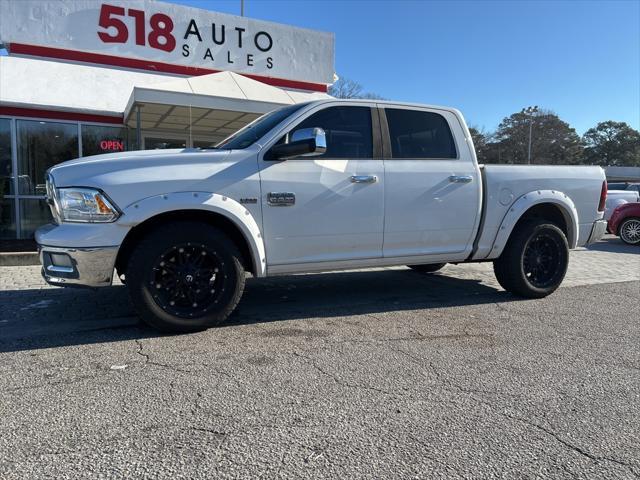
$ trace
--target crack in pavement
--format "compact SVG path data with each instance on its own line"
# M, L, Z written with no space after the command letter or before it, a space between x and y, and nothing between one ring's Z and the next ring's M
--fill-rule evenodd
M399 347L391 348L391 343L390 346L391 350L404 355L414 363L420 366L425 367L432 371L439 382L444 386L450 389L454 389L462 393L471 394L475 393L479 394L494 395L501 395L516 398L521 398L522 395L513 394L502 392L467 388L447 380L441 374L432 363L420 357L413 355Z
M188 429L189 430L206 433L212 434L216 439L220 440L220 444L218 445L218 449L219 447L226 438L228 436L227 433L218 431L213 429L205 428L201 427L189 426Z
M197 415L197 411L202 409L201 405L198 400L202 398L202 393L198 391L196 391L196 396L193 400L193 405L191 411L192 415L195 416Z
M362 389L394 396L402 396L401 392L393 392L368 385L356 384L348 382L329 372L323 369L310 357L302 354L294 350L292 354L297 357L303 359L306 363L314 368L324 376L331 378L336 384L355 389Z
M140 339L133 339L138 347L136 353L144 358L145 358L145 365L152 365L171 370L175 372L184 373L193 373L189 370L183 369L175 366L158 362L151 360L150 355L144 352L143 344Z
M35 385L22 386L6 389L3 391L9 393L24 391L29 390L33 390L46 387L52 387L62 385L70 385L81 382L85 380L90 380L99 378L98 376L92 375L82 375L72 379L67 380L63 380L55 382L46 382Z
M575 452L597 463L604 461L615 463L628 469L636 478L640 478L640 474L635 471L634 465L609 457L599 456L592 454L580 447L569 442L560 437L557 433L534 422L532 422L526 419L510 415L504 412L496 412L503 416L529 425L547 434L566 447ZM491 405L487 403L491 408L496 408Z
M245 389L246 391L245 385L239 380L234 376L226 371L219 368L210 364L202 364L219 374L227 378L233 382L238 388Z
M562 438L555 432L525 418L514 416L499 410L495 405L483 398L478 398L473 394L502 395L508 395L503 393L471 389L467 389L450 381L444 379L440 371L430 362L410 354L400 348L396 348L395 351L404 354L415 362L423 366L427 366L433 372L440 384L446 387L454 388L460 392L468 394L469 397L478 403L488 407L499 415L514 421L522 423L535 428L553 438L558 442L574 452L583 456L596 463L606 461L617 464L624 467L630 471L635 478L640 478L640 474L635 470L636 466L611 457L601 456L595 455L578 446L577 446ZM511 396L520 397L516 395L509 395Z
M174 381L170 381L169 384L169 395L173 404L174 403L176 399L174 394L175 392L175 383Z

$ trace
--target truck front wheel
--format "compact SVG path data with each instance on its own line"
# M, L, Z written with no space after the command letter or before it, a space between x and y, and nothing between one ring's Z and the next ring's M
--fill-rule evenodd
M127 287L134 306L145 323L164 332L190 332L202 330L223 322L238 304L244 288L245 274L240 254L234 243L220 230L207 224L184 221L163 225L148 234L135 248L128 263L126 273Z
M518 226L509 239L501 256L494 261L494 273L500 285L506 290L514 294L529 298L539 298L547 296L556 290L564 278L568 267L569 255L568 242L562 230L555 225L542 219L532 219Z

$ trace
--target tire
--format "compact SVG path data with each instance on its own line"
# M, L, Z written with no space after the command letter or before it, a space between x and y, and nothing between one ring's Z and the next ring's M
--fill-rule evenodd
M534 219L517 226L517 230L512 233L501 256L494 261L494 273L500 285L506 290L516 295L528 298L542 298L552 293L560 286L568 268L569 254L568 242L562 230L554 224L542 219Z
M143 321L155 329L169 333L179 333L200 331L219 324L228 318L237 305L244 291L245 277L241 254L233 242L219 229L203 223L182 221L163 225L154 230L140 241L131 255L126 272L127 287L133 304Z
M635 217L631 217L624 220L621 224L618 230L618 234L623 242L630 245L636 245L640 244L640 218Z
M422 273L432 273L437 271L443 268L446 264L447 263L438 263L436 264L413 265L408 265L408 267L417 272Z

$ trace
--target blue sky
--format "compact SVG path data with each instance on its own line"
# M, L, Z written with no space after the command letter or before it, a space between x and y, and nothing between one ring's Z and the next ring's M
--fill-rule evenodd
M597 122L611 119L628 123L640 129L640 0L606 1L454 1L245 0L245 16L331 32L336 34L336 73L363 83L365 89L390 99L455 106L463 111L469 124L490 130L494 130L502 118L529 105L536 105L553 110L581 134ZM239 15L240 0L170 0L172 2Z

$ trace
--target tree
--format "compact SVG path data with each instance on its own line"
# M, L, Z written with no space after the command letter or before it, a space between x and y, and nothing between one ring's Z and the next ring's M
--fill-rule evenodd
M482 130L475 127L470 127L469 129L476 153L477 159L479 163L486 163L490 155L490 148L491 135Z
M350 98L373 99L383 100L383 97L377 94L369 92L364 92L364 87L359 83L347 78L340 78L329 88L328 93L333 97L346 99Z
M606 166L640 166L640 133L632 128L625 122L606 121L598 123L596 127L587 130L583 136L583 140L585 147L585 153L584 157L585 163Z
M576 164L580 162L582 155L582 147L580 139L575 130L551 111L542 111L533 117L521 112L515 113L503 119L495 134L495 144L491 149L490 159L502 163L526 164L528 159L530 120L532 133L531 164ZM498 159L494 158L497 151Z

